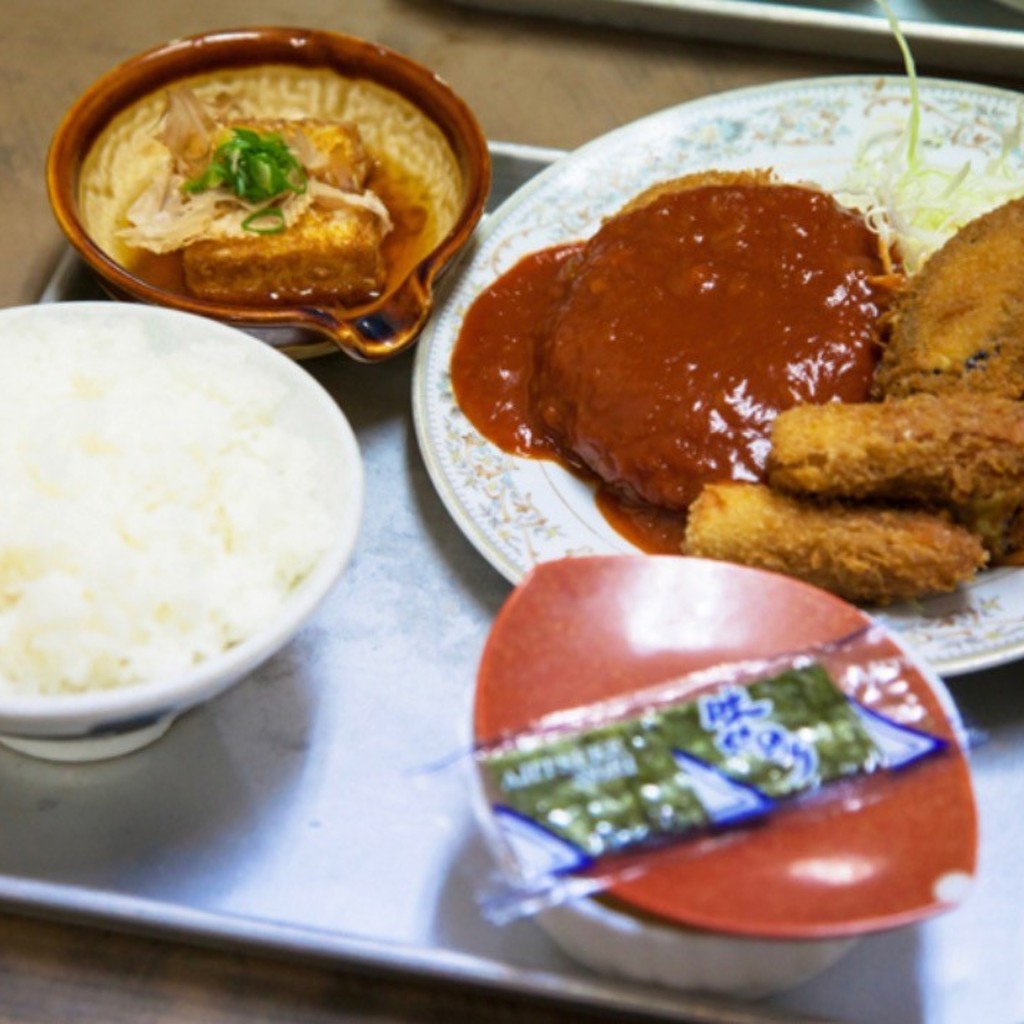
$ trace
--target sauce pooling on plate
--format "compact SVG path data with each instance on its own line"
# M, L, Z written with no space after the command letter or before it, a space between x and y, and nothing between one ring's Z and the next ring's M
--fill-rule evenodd
M867 400L879 346L878 319L890 294L881 279L888 270L877 239L860 217L821 191L790 185L715 184L668 191L607 221L588 242L549 249L526 257L485 291L468 311L452 359L453 388L459 405L485 438L514 454L552 458L599 481L599 506L615 528L646 550L678 552L687 509L707 481L763 479L772 420L782 410L798 404Z

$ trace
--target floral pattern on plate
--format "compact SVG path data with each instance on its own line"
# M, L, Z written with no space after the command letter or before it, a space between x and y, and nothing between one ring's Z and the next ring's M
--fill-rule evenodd
M800 81L729 92L665 110L605 135L561 159L514 194L488 220L440 294L437 311L418 345L413 388L413 405L419 445L435 488L461 530L487 560L513 583L536 563L562 557L635 551L598 513L591 489L553 463L509 456L482 438L456 405L448 365L465 313L479 293L526 254L551 245L587 237L628 199L656 182L704 169L773 168L782 179L811 182L838 190L861 146L870 139L897 138L909 112L909 92L905 78L848 77ZM990 667L1024 655L1024 571L1005 568L986 572L955 593L889 608L880 616L941 673L951 675ZM926 80L921 83L921 143L930 158L954 168L969 160L978 166L1000 155L1024 105L1024 98L1012 92L964 83ZM1024 155L1017 149L1006 156L1024 179Z

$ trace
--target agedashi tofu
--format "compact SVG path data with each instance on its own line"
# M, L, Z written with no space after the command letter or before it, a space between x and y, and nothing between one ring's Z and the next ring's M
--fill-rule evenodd
M194 296L227 304L327 302L355 305L375 299L384 290L388 267L382 243L395 224L387 205L370 186L375 164L355 124L318 118L239 117L230 110L205 105L185 86L169 92L157 140L166 156L161 169L126 212L127 226L118 233L121 240L140 251L176 258L184 288Z
M190 291L201 298L228 303L259 302L269 297L280 301L295 302L329 298L342 302L362 302L379 292L385 281L386 267L381 248L384 234L380 217L360 207L330 212L311 207L296 224L278 234L208 240L193 243L184 250L183 263L186 283Z

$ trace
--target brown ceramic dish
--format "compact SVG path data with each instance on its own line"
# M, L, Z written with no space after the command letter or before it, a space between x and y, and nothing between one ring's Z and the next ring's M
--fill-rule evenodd
M53 138L46 167L50 202L62 230L113 297L185 310L239 326L299 358L339 349L358 360L375 361L393 356L413 343L431 311L435 278L469 238L481 215L490 183L490 162L486 142L472 112L444 81L422 66L382 46L339 34L290 28L248 28L199 35L167 43L123 63L95 82L69 110ZM357 306L315 305L231 305L199 298L134 272L115 231L148 177L147 155L168 87L180 84L258 106L260 116L349 118L359 124L368 152L382 166L398 167L415 182L424 212L424 226L389 264L388 281L378 298Z

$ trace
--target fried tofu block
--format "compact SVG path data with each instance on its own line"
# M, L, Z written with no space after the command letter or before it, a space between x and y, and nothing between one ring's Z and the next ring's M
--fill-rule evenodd
M284 302L336 301L347 305L365 301L379 292L386 278L386 266L382 251L383 229L380 220L372 211L356 208L332 212L312 208L294 225L280 234L198 241L184 249L183 262L186 285L193 294L209 300L227 303L265 302L268 298Z
M187 245L182 256L186 286L197 297L236 305L271 300L291 303L325 301L354 304L373 298L385 284L386 268L381 246L387 227L371 210L354 206L332 211L315 207L306 211L297 223L278 234L253 234L239 238L208 238ZM372 167L355 126L309 119L290 121L251 120L238 125L264 134L273 133L283 137L317 177L342 190L362 190Z
M890 313L891 335L875 375L875 397L898 397L917 392L940 392L963 389L989 392L1012 398L1024 398L1024 226L1024 199L1012 201L967 224L930 258L895 303Z
M951 393L942 395L922 394L882 403L804 406L785 411L774 421L768 465L770 486L793 494L825 498L910 502L947 508L957 520L980 534L990 554L1001 560L1014 550L1013 525L1024 505L1024 404L989 394Z
M758 484L726 483L706 486L690 510L684 550L687 554L739 563L789 575L832 592L854 603L885 604L951 590L971 578L987 559L979 538L941 515L921 511L872 508L801 501Z

